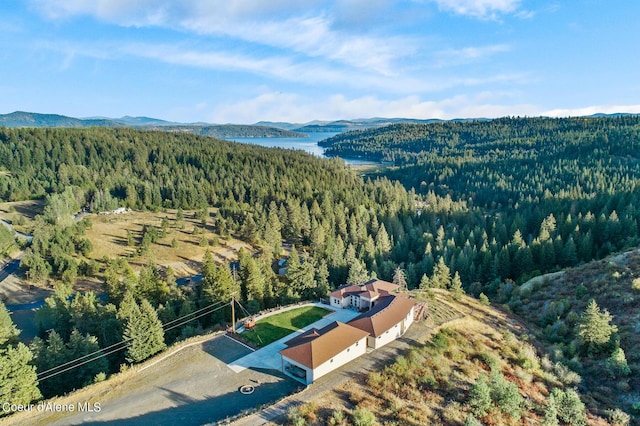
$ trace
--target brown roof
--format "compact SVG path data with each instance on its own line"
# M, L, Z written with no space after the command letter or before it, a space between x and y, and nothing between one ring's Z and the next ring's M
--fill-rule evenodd
M289 347L280 351L279 353L309 368L315 368L337 355L344 350L367 336L367 332L362 330L340 322L335 321L322 329L312 329L286 342Z
M374 337L377 337L403 320L408 315L415 303L413 300L401 295L386 295L380 297L379 301L373 308L350 321L348 324L365 331Z
M330 293L330 296L338 298L342 298L346 295L357 294L362 295L368 298L376 297L379 294L387 294L398 290L399 286L395 284L381 280L373 279L361 285L345 285Z

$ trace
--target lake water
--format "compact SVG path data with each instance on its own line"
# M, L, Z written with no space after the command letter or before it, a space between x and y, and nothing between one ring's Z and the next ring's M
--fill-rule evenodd
M243 143L254 144L266 147L277 147L281 148L303 150L316 156L326 158L324 154L325 148L318 146L318 142L336 135L338 133L319 132L315 133L309 133L309 137L279 138L234 138L228 140ZM374 162L356 159L346 159L345 157L344 161L348 164L356 165L357 164L375 164Z

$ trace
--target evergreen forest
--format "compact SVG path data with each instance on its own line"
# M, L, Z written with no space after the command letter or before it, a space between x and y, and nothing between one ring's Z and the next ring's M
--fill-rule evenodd
M30 346L39 372L47 372L54 357L60 362L107 348L124 338L132 343L127 350L89 364L76 376L74 387L94 381L99 374L116 371L122 363L141 362L177 339L224 320L224 312L213 313L181 330L161 328L182 315L227 300L234 291L251 312L299 300L322 298L328 290L347 283L359 284L375 276L391 282L401 272L408 288L443 288L462 292L506 304L519 284L534 276L587 262L639 245L640 197L640 116L589 118L507 118L485 121L402 124L341 134L323 142L330 155L367 158L391 163L381 174L362 176L338 158L324 160L302 152L232 143L200 135L119 128L0 128L0 202L42 198L48 200L21 266L35 279L59 281L59 291L37 315L42 335ZM162 275L154 265L147 265L136 275L125 259L91 260L91 243L82 235L91 224L88 219L73 221L72 215L85 208L95 213L120 207L157 211L168 209L216 210L210 220L217 233L241 239L260 249L257 256L241 253L237 280L227 265L217 265L210 256L204 259L202 291L193 295L178 288L171 273ZM71 287L78 275L101 276L109 299L104 303L93 294L72 296ZM283 279L277 277L271 265L283 254L283 243L290 247L289 268ZM39 388L45 397L67 390L62 374ZM150 341L135 340L145 330L152 330Z

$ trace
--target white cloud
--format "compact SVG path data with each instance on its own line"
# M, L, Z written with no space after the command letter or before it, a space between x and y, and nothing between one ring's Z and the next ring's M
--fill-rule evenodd
M424 100L414 95L392 99L382 99L376 96L366 96L350 98L342 94L334 94L321 99L312 99L293 93L268 92L253 98L229 103L216 107L209 117L212 122L254 123L261 120L299 122L305 122L315 119L330 120L381 117L392 118L396 117L424 119L433 118L445 119L483 117L491 118L512 115L536 115L537 109L534 105L495 103L506 94L501 93L481 92L471 96L461 95L439 100Z
M368 69L384 75L392 75L394 59L412 54L415 50L408 39L401 37L379 37L367 34L350 33L333 28L334 18L331 13L334 4L317 1L311 3L289 0L271 1L255 0L251 1L229 0L225 1L183 0L179 2L166 0L32 0L38 9L49 18L58 19L79 15L87 15L119 25L136 27L157 26L189 31L204 35L222 35L253 43L291 51L311 57L319 57L345 64L355 68ZM323 7L313 10L314 3ZM338 3L351 3L344 0Z
M435 63L432 65L438 67L443 67L467 64L485 59L494 55L510 51L510 46L506 44L496 44L494 45L475 47L468 47L457 49L449 49L438 52L435 55Z
M553 117L586 116L601 113L605 114L626 113L640 114L640 104L633 104L629 105L596 105L584 107L563 109L555 109L541 112L540 115Z
M516 12L521 0L429 0L436 3L440 10L452 12L459 15L463 15L486 19L495 19L500 14L507 14Z

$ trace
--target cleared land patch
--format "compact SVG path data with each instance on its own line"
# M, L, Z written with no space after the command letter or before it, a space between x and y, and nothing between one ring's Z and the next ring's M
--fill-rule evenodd
M126 257L133 266L154 263L159 265L172 267L177 276L193 275L198 272L199 266L207 250L211 252L217 262L226 263L236 260L238 251L243 248L253 253L253 248L248 244L232 238L225 238L214 232L216 209L209 209L204 217L199 217L196 211L184 211L181 219L177 210L169 210L161 212L129 212L118 215L88 215L93 224L92 228L87 230L87 236L93 244L91 257L98 260L108 257ZM154 229L158 236L157 240L146 251L140 250L144 228Z

